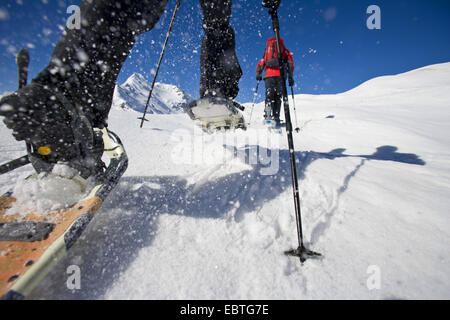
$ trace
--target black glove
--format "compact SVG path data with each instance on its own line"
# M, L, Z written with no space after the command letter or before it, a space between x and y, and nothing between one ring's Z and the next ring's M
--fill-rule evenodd
M257 81L261 81L262 79L262 74L261 73L257 73L256 78Z
M294 86L294 79L291 77L289 77L288 82L289 82L289 86L291 87Z

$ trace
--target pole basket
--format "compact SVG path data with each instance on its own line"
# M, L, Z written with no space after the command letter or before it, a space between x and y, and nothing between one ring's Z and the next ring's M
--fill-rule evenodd
M297 248L298 249L293 249L285 252L285 255L289 256L298 257L300 258L301 263L305 262L308 259L320 259L322 258L322 254L313 251L308 249L302 245Z

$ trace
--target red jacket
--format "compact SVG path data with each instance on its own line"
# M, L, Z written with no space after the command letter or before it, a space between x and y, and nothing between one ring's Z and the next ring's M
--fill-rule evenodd
M264 70L265 73L264 78L280 76L280 70L278 61L277 57L277 53L273 52L277 50L276 40L274 36L273 38L268 39L266 43L266 48L265 53L263 59L261 59L256 68L257 75L261 75ZM282 58L285 63L283 66L286 67L287 64L288 74L289 77L293 77L294 67L294 63L292 55L290 51L286 49L283 39L280 39L282 50Z

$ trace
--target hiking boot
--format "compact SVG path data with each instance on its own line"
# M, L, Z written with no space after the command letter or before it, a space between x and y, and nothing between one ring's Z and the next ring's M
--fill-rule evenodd
M85 177L95 174L101 166L99 163L103 149L102 142L95 136L91 122L83 113L80 108L71 103L57 88L50 88L38 83L34 82L11 94L4 97L0 100L0 115L5 117L4 122L7 127L13 130L13 135L17 141L24 141L31 146L30 155L33 166L39 172L50 172L54 165L59 162L66 162L80 172Z

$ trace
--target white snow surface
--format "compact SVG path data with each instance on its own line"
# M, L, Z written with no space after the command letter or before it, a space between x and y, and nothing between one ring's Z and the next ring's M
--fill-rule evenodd
M152 115L140 130L137 111L112 108L109 127L121 137L130 159L128 170L97 215L68 254L32 293L33 299L450 299L450 294L450 221L449 217L450 199L450 63L429 66L399 75L373 79L350 91L335 95L295 95L295 105L300 133L294 133L305 242L308 247L323 254L322 260L309 260L302 266L298 259L284 256L283 251L297 247L297 240L286 134L267 132L262 123L264 102L255 105L248 130L204 135L194 125L186 114ZM12 139L6 127L1 124L1 162L22 155L24 147ZM81 271L81 290L67 290L67 267L78 265ZM1 192L13 187L12 182L31 170L24 168L0 178ZM252 104L247 104L245 113L248 123Z
M7 215L14 215L23 216L29 213L35 213L44 215L50 212L56 212L74 205L85 196L85 187L75 181L65 177L57 175L49 175L41 174L37 179L23 180L19 180L15 185L12 196L18 200L7 210Z

